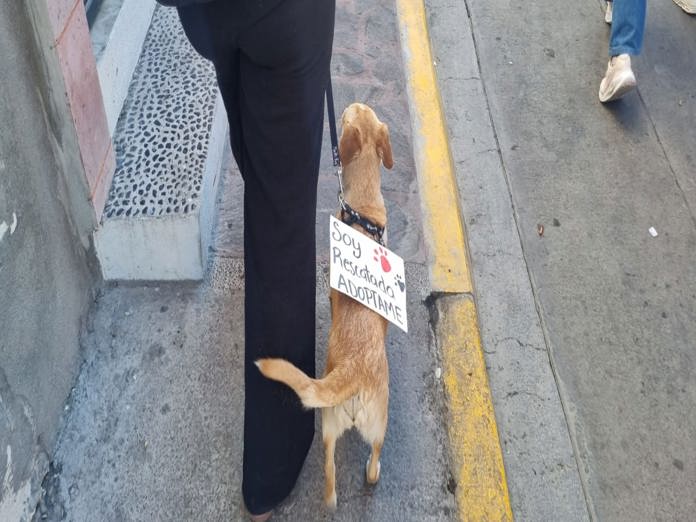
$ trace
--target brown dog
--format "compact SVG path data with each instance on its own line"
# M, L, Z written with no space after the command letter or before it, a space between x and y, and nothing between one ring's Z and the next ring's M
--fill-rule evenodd
M335 473L334 454L336 441L346 430L355 426L372 448L366 471L367 482L373 484L378 481L380 473L380 455L386 431L388 410L388 365L385 347L387 321L378 314L344 294L331 290L330 294L332 321L328 342L327 365L323 379L311 379L289 362L281 359L261 359L256 363L266 377L286 384L294 390L307 408L322 408L322 426L325 451L325 502L329 507L336 508ZM368 106L355 102L345 110L342 117L342 132L339 148L343 171L344 200L363 217L380 227L386 227L386 209L381 192L380 161L390 170L393 165L392 153L388 129ZM352 226L365 233L358 224Z

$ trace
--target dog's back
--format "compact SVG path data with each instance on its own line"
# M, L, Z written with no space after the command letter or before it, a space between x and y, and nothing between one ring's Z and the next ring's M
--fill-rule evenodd
M365 398L369 397L388 380L388 370L386 354L384 349L387 323L384 318L347 296L332 289L331 294L332 326L329 334L327 362L324 377L320 379L312 379L286 360L273 358L261 359L255 362L263 375L271 379L284 383L294 389L306 408L323 408L339 406L359 394Z

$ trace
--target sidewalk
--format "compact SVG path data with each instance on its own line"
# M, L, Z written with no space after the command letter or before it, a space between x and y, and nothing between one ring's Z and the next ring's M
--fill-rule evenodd
M70 403L52 474L44 482L48 492L40 513L50 520L125 520L242 520L241 468L243 320L241 179L227 150L214 241L214 254L207 280L201 284L114 285L107 288L95 304L84 345L85 363ZM457 486L450 471L441 368L431 332L429 309L425 302L430 293L409 120L395 8L361 0L338 3L333 69L337 113L354 100L366 102L389 124L396 166L383 174L383 189L388 208L390 248L406 259L410 334L390 328L387 348L390 360L391 384L390 419L379 484L373 489L364 483L364 464L369 451L355 432L340 439L337 450L338 511L332 515L323 508L323 456L319 424L315 442L293 495L277 510L273 520L419 520L457 520L458 512L454 494ZM328 215L336 210L337 183L332 166L327 126L319 187L318 239L317 342L318 368L323 368L329 316L326 262L328 251Z

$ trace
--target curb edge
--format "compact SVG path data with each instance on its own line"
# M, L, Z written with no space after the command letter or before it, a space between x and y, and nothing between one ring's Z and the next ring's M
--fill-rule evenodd
M443 295L435 300L438 318L434 329L443 364L443 376L447 405L448 434L456 484L455 493L460 520L513 520L502 454L482 347L468 254L466 235L462 221L457 188L432 55L423 0L395 0L407 87L413 137L413 149L420 192L425 236L428 245L431 293Z

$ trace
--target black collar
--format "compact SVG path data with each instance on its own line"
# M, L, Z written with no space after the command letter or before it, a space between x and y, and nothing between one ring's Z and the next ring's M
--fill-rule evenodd
M350 226L357 224L362 228L377 242L381 245L385 246L383 237L385 228L378 225L366 218L362 216L347 203L343 197L343 193L339 193L338 197L341 208L340 216L342 222Z

